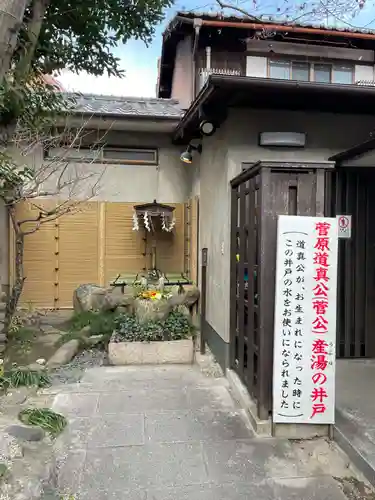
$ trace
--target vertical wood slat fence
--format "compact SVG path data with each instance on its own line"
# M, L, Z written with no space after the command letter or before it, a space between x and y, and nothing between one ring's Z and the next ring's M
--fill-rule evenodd
M373 168L352 169L344 167L338 169L331 177L331 196L328 208L331 216L342 215L352 215L352 234L350 239L339 239L338 278L337 339L337 356L341 358L371 358L375 356L375 338L373 333L375 320L375 309L373 305L375 301L375 261L373 253L375 246L375 198L373 194L373 187L375 183L375 173Z
M21 302L24 306L31 302L35 307L48 308L72 308L72 295L74 288L83 283L96 283L105 286L120 273L136 274L151 265L151 247L146 249L145 234L143 230L133 231L132 213L134 203L91 202L81 206L80 212L64 216L52 222L44 224L37 232L26 237L24 258L26 280ZM159 234L157 245L157 265L163 272L176 274L185 272L187 266L185 252L186 246L185 213L184 204L175 204L176 227L173 234ZM11 229L10 268L10 283L14 278L14 235ZM33 214L33 209L25 203L19 210L19 217L24 218Z

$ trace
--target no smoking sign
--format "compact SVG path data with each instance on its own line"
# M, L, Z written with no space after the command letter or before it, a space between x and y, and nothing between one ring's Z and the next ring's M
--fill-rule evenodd
M338 225L338 237L347 239L351 238L352 222L352 216L350 215L337 215L336 217Z

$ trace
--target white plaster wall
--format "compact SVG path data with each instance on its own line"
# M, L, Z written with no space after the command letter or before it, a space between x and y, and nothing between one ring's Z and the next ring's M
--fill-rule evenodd
M355 65L355 82L363 80L372 81L374 80L374 66L372 65Z
M246 76L253 77L267 77L267 57L259 56L247 56L246 61Z
M230 233L230 198L229 181L241 171L241 163L260 160L299 161L325 161L333 154L346 149L367 139L374 126L373 116L352 116L323 113L284 112L280 111L239 109L230 111L227 122L210 138L204 138L200 167L200 249L207 246L208 256L207 320L220 336L228 343L229 337ZM305 149L263 148L258 145L258 134L262 131L289 131L304 132L308 135Z
M190 169L191 189L191 196L199 196L200 194L200 163L201 157L196 154L194 158L193 162L194 163L187 167Z
M200 209L199 242L200 249L208 247L207 288L207 301L206 318L212 327L226 339L229 335L229 315L227 291L225 287L229 273L229 196L229 187L227 183L227 157L228 145L226 139L226 125L222 125L212 137L203 138L203 149L200 161Z
M119 132L111 132L105 136L105 141L110 145L115 145L125 147L157 147L159 151L159 162L158 166L148 165L140 165L87 163L71 163L66 172L66 178L72 178L78 175L83 178L92 175L88 180L81 182L74 191L74 197L84 198L90 195L92 186L100 179L98 186L98 194L93 200L116 202L150 202L155 199L160 202L171 203L185 202L190 194L190 176L186 167L180 160L181 148L172 145L170 136L166 134L155 134ZM26 162L37 167L43 160L41 148L22 158L18 157L22 162ZM49 190L54 190L58 175L55 173L44 186Z

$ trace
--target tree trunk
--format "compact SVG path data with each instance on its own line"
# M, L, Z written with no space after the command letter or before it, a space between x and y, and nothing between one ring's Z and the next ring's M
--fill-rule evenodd
M18 34L20 30L22 23L25 10L30 0L0 0L0 85L8 69L10 68L11 60L17 41Z
M23 288L25 279L24 274L24 268L23 264L24 254L24 234L16 234L15 243L15 280L8 298L6 309L5 317L4 326L5 333L8 333L12 320L16 312L19 301Z
M24 52L17 64L15 72L16 78L19 80L27 76L30 71L32 61L34 56L47 8L49 6L50 0L33 0L32 9L32 15L27 24L27 30L28 42L26 43Z

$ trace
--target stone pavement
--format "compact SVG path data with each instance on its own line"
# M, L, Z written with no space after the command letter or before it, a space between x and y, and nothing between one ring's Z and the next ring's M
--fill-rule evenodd
M210 378L201 373L198 367L174 366L153 367L101 367L88 370L80 383L64 386L56 397L53 408L69 417L69 426L58 441L58 493L74 495L74 500L223 500L301 500L345 500L340 478L351 477L353 473L345 456L336 449L335 445L324 440L297 442L269 438L257 439L249 428L245 413L233 403L224 378Z
M336 421L334 434L335 438L359 469L371 482L375 485L375 408L373 396L375 375L375 359L338 359L336 366Z

